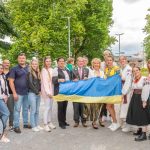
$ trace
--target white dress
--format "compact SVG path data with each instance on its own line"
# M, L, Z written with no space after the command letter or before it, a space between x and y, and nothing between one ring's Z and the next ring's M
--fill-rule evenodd
M120 111L120 118L122 119L126 119L128 109L131 98L131 92L132 76L132 68L128 65L126 65L125 68L124 68L120 70L121 74L122 81L124 82L123 84L122 91L122 95L125 95L123 100L122 101Z

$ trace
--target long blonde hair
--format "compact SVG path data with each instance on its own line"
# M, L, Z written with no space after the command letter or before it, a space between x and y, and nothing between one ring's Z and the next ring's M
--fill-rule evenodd
M43 60L43 67L46 68L45 61L48 59L52 60L51 59L51 57L49 56L45 56Z
M36 79L40 79L40 71L38 59L32 59L30 63L30 72ZM37 71L36 69L37 74L36 74L34 69L33 71L32 64L33 62L37 62L38 64Z

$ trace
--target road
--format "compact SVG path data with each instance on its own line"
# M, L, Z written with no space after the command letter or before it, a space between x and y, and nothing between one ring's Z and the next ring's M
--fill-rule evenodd
M91 126L91 122L88 122L88 127L84 129L81 125L77 128L73 128L74 123L72 119L73 113L72 103L69 103L67 113L67 120L70 125L67 129L63 130L58 127L57 118L57 105L58 104L54 103L53 112L53 117L54 123L57 127L56 129L49 133L44 131L36 132L31 131L33 130L27 129L22 129L22 133L21 134L17 134L13 132L8 132L8 135L11 141L9 144L0 143L0 150L149 150L150 148L150 140L149 140L142 142L136 142L134 141L134 137L131 132L129 133L122 133L120 129L118 131L114 132L110 131L107 127L103 128L101 126L98 130L94 130ZM41 104L40 113L40 121L42 127L42 115L44 107L42 102ZM109 124L110 123L105 124L108 126Z

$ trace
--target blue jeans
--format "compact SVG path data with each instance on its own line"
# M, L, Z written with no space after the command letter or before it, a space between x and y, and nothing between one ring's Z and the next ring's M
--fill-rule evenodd
M7 122L7 121L9 117L10 114L6 104L3 99L0 99L0 115L3 122L4 128L5 130Z
M29 111L28 96L26 95L18 95L18 100L14 102L14 122L13 120L14 128L16 128L20 126L19 120L20 120L21 105L22 106L22 110L23 122L24 125L28 125L28 109Z
M31 127L33 128L39 125L39 114L40 100L40 96L35 94L31 92L29 92L28 97L28 99L30 107L30 119Z

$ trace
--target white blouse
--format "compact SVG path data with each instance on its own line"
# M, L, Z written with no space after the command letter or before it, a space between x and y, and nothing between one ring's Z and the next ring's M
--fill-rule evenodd
M89 77L88 78L98 77L103 78L105 78L105 76L103 71L99 69L98 75L97 72L93 69L92 71L90 68L89 73Z
M147 101L150 95L150 77L147 77L145 80L143 89L142 90L142 96L141 94L142 101Z
M134 79L132 83L132 87L133 91L135 89L143 89L144 83L146 77L142 76L138 82L136 83L134 83Z
M121 77L123 81L125 81L125 83L123 85L122 90L122 94L125 95L130 92L131 88L132 80L132 68L128 65L126 65L125 68L124 68L120 70L121 74Z

